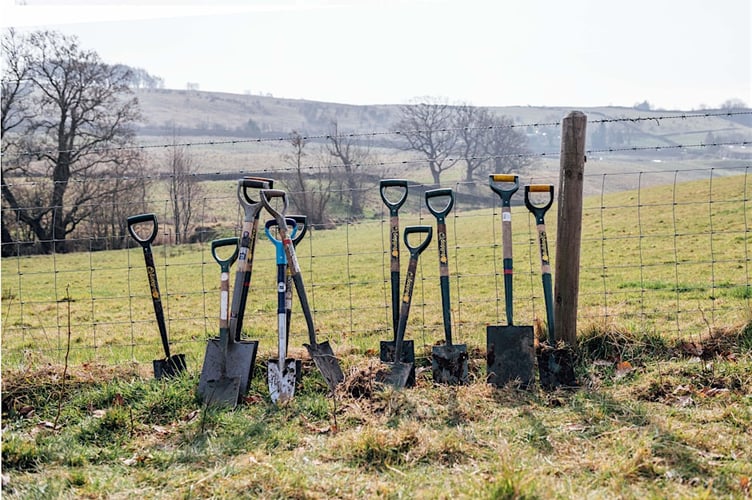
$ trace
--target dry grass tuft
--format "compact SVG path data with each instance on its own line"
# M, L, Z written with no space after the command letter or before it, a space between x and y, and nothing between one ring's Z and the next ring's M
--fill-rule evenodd
M734 360L737 354L748 353L752 348L752 323L730 327L720 327L714 328L708 333L693 341L681 340L676 343L674 350L677 354L687 357L698 357L705 360L721 357L725 359Z
M29 366L23 369L16 370L12 369L6 370L2 373L2 409L3 415L29 404L31 395L36 394L52 393L59 390L65 368L61 365L47 364L39 367ZM68 392L79 390L84 387L97 387L112 380L126 380L144 377L143 365L133 364L128 364L121 366L114 366L92 363L85 363L78 366L68 367L66 376L65 385Z
M378 388L378 384L375 382L376 374L384 368L379 360L371 358L364 358L357 364L351 367L345 374L345 379L337 388L338 395L357 399L364 398L371 399Z

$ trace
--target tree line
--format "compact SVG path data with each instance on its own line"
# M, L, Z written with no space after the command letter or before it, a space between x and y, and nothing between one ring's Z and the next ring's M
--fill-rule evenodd
M194 220L193 202L200 198L201 187L197 180L200 166L174 135L172 147L156 167L136 144L136 125L143 116L131 89L139 87L161 88L164 82L141 69L104 63L96 52L81 47L77 38L52 31L38 31L22 34L10 29L3 32L2 109L0 128L2 135L2 250L4 256L20 253L48 253L97 248L122 248L128 240L126 216L150 210L147 204L155 167L166 171L176 243L186 241ZM488 109L436 98L421 98L400 107L400 119L394 126L399 132L392 147L417 153L423 158L437 187L448 170L461 168L463 180L474 181L492 172L518 171L530 164L525 135L517 131L509 118L492 114ZM287 150L279 159L288 165L291 175L286 176L285 187L297 194L291 200L298 211L307 214L313 224L330 224L332 211L346 213L351 220L363 217L365 205L363 185L367 166L378 161L367 139L356 140L356 135L340 129L334 116L324 143L314 152L304 134L291 132ZM72 241L75 234L86 234L85 242Z
M435 187L440 186L444 174L451 169L462 169L461 179L469 184L487 177L489 173L519 172L532 165L533 159L528 148L526 135L514 129L511 118L492 114L487 108L461 103L453 104L442 98L424 97L399 107L399 120L393 125L398 139L391 145L395 148L416 153L428 167ZM314 224L328 225L331 201L338 201L340 211L345 213L347 219L358 219L364 215L364 170L378 161L369 143L358 142L356 134L340 130L336 119L332 119L326 137L326 142L314 156L313 164L320 165L311 174L310 161L306 162L308 141L297 130L291 133L289 139L290 151L283 155L283 160L295 174L288 183L299 196L291 200L298 211L308 214ZM339 200L332 200L332 192L340 194Z

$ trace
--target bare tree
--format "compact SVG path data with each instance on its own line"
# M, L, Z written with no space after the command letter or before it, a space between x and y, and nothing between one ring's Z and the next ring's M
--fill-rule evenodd
M2 194L4 206L13 212L19 223L29 227L44 253L67 250L66 237L101 208L98 202L116 194L122 186L112 181L111 174L116 169L121 174L139 163L139 151L131 147L134 137L132 125L139 117L138 104L128 87L128 75L102 62L96 52L80 49L77 38L50 31L40 31L21 36L11 30L3 34L3 47L13 47L25 56L21 60L11 61L13 52L4 52L3 80L22 80L20 93L12 94L3 103L3 111L4 141L11 135L2 168ZM21 122L13 119L23 115ZM21 71L24 79L18 78Z
M529 151L526 135L512 127L513 123L511 118L503 116L490 116L490 126L485 133L484 152L488 159L483 165L481 173L506 173L519 172L531 166L534 161Z
M441 174L456 164L458 160L452 157L457 141L457 135L453 127L453 108L445 100L436 98L421 98L412 103L400 107L401 118L396 125L397 128L408 143L407 149L417 151L425 155L435 185L439 185Z
M476 171L480 169L489 160L486 155L488 141L492 118L487 108L472 106L468 104L463 104L456 107L452 116L453 126L457 134L457 153L465 164L465 181L472 182Z
M328 165L315 169L304 166L304 159L308 155L305 150L308 140L296 131L292 131L289 138L289 143L292 149L291 153L283 154L282 158L293 169L293 174L287 183L291 203L298 212L308 217L309 223L313 226L328 226L330 222L326 213L326 209L331 197L331 187L333 183L333 177L331 173L331 169ZM307 174L307 170L313 171L313 175Z
M330 155L339 161L345 173L344 182L348 189L350 205L349 210L350 217L359 218L363 216L363 197L361 172L363 163L367 162L370 156L370 145L363 146L356 143L352 135L340 133L336 119L331 122L327 139L326 149Z
M21 44L15 30L11 29L2 37L2 52L4 56L4 68L0 93L0 106L1 110L0 125L0 136L2 140L3 167L1 171L1 183L3 193L7 190L5 179L6 166L17 165L23 158L15 157L9 158L7 154L14 150L22 148L23 135L10 133L15 129L19 128L34 116L30 108L29 98L32 89L27 80L30 56L27 45ZM12 255L12 249L10 245L14 242L9 226L18 218L16 213L5 209L10 209L3 194L2 201L4 214L0 221L2 229L2 256Z
M169 151L167 160L169 176L169 194L172 206L173 220L175 231L175 243L179 244L188 240L188 229L194 217L194 203L204 192L197 176L198 168L187 146L178 144L176 136L173 134L173 143Z
M151 184L147 175L145 162L141 159L133 164L127 164L115 165L109 175L112 188L107 196L103 195L96 200L97 206L87 221L85 231L91 238L90 249L114 249L125 248L130 240L130 236L127 229L127 217L147 211L148 190Z

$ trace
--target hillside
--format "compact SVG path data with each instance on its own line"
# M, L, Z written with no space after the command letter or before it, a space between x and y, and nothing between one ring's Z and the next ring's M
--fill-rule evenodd
M141 135L163 135L172 133L173 126L178 128L181 135L226 135L249 136L285 135L294 130L309 134L325 133L332 120L336 119L341 130L363 133L394 130L394 125L399 118L399 105L366 105L360 106L253 95L245 95L211 92L159 89L155 90L137 89L136 94L146 117L141 124ZM703 114L715 114L714 110L694 111L641 110L632 108L616 107L578 108L513 106L491 108L492 112L509 117L518 125L529 125L557 123L572 110L577 109L587 114L590 121L622 119L642 121L630 122L625 128L633 145L643 142L652 142L656 145L673 145L692 138L703 139L710 131L717 138L741 137L752 138L752 116L745 115L729 117L712 116L699 120L658 119L668 116ZM598 134L596 127L590 127L589 134Z
M135 92L140 102L144 118L137 130L139 143L147 145L169 144L173 141L194 144L192 150L202 172L278 172L286 168L284 156L290 152L286 139L292 131L314 136L328 133L331 122L337 120L340 133L354 133L359 144L366 144L371 148L373 168L368 171L375 176L404 176L418 182L430 182L421 154L401 149L400 136L388 132L395 131L400 114L399 105L360 106L261 96L182 90L139 90ZM588 159L586 189L588 193L634 189L636 180L616 174L646 171L651 174L640 180L648 185L673 182L675 171L737 168L752 162L752 148L739 143L752 141L752 114L725 115L721 110L686 111L648 110L620 107L579 108L588 116ZM560 144L560 121L574 108L516 106L491 108L494 113L508 117L527 138L533 161L529 176L545 182L555 182L558 171ZM441 180L447 183L459 181L462 173L459 167L448 172ZM306 164L320 164L322 160L311 146ZM701 147L697 144L735 143L731 145ZM697 178L691 174L682 177L684 181Z

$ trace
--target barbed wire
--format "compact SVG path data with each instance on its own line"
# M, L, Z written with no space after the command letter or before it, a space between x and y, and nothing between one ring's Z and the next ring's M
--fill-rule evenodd
M592 120L587 122L592 124L603 123L628 122L657 121L660 126L660 120L669 120L695 118L701 118L744 115L752 115L752 110L747 111L733 111L697 113L687 114L688 113L683 113L672 115L667 115L652 117L639 117L629 118L625 117L613 119L608 119Z
M349 164L288 166L272 168L266 167L249 170L217 171L213 172L196 172L179 176L189 178L204 178L212 176L219 177L233 175L251 175L281 173L301 171L305 172L324 171L333 169L352 168L363 169L381 167L405 166L413 164L426 164L438 161L453 163L464 161L472 161L483 162L508 158L522 159L527 158L555 158L560 156L560 150L551 152L511 153L497 155L477 156L464 156L440 158L415 158L385 161L356 163ZM725 142L682 144L663 146L640 146L617 148L592 149L585 151L586 158L595 154L629 152L658 151L714 147L745 146L752 145L752 141L730 141ZM148 175L136 176L98 176L94 178L77 178L73 177L64 181L53 181L46 178L40 181L4 182L3 185L8 187L33 186L52 183L79 183L95 181L105 181L119 179L138 179L151 180L170 179L178 176L168 172L156 173Z
M467 127L448 127L436 129L425 129L357 132L338 134L324 134L300 135L300 139L306 141L376 137L392 135L397 136L405 136L409 134L444 133L463 131L526 128L538 128L560 126L561 122L532 122L520 124L490 125ZM126 146L110 146L87 149L93 153L99 153L111 151L162 149L181 147L218 146L265 143L270 142L285 142L290 140L291 135L286 136L260 137L245 139L230 139L226 140L132 145ZM648 117L631 117L609 118L589 121L590 124L604 124L625 122L636 123L648 121L656 121L660 126L660 121L671 120L752 115L752 110L738 111L710 112L695 114L686 113ZM59 154L73 154L82 150L73 148L68 150L59 149L24 151L12 153L0 153L0 157L15 158L34 156L38 157Z
M746 146L752 144L752 141L731 141L729 142L697 143L695 144L680 144L664 146L637 146L618 148L611 148L595 149L586 151L586 154L602 153L625 152L650 151L658 151L676 149L681 149L701 147L714 147L737 146Z

